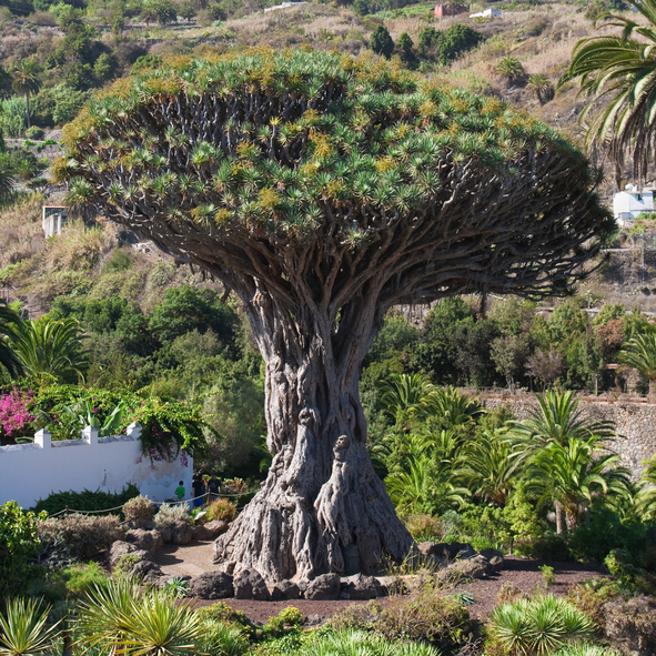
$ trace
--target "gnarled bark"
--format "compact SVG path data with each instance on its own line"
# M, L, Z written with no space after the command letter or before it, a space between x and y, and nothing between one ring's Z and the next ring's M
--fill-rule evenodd
M262 488L225 534L215 544L215 561L228 571L247 566L255 568L270 581L286 579L308 579L325 572L348 574L358 572L373 573L379 570L384 558L402 559L413 542L396 514L382 482L374 471L366 447L366 423L359 399L358 381L363 339L368 343L373 326L373 307L366 303L359 314L361 328L370 325L359 337L354 333L352 343L345 349L359 362L332 356L332 330L321 335L321 327L330 325L319 316L283 321L281 317L263 323L259 317L269 316L272 307L270 303L267 311L251 311L250 315L260 348L266 359L266 413L268 428L268 445L273 454L272 465ZM288 331L295 328L307 337L300 341Z

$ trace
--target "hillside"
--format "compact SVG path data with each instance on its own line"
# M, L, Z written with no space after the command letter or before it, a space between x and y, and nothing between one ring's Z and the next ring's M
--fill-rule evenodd
M200 277L160 253L125 245L124 235L103 222L91 228L78 222L68 225L63 236L45 241L40 226L40 204L62 198L64 189L51 187L48 168L58 153L61 119L70 118L87 95L133 67L156 64L158 57L179 54L238 51L251 47L308 47L338 50L355 54L369 48L372 33L383 24L397 44L393 56L402 65L411 65L426 77L510 102L567 134L575 142L581 141L581 128L577 119L581 106L574 83L558 89L552 99L539 94L533 76L545 76L541 85L554 88L578 39L595 33L590 9L579 4L496 2L503 15L492 19L469 18L467 13L436 20L431 3L421 3L361 16L350 7L308 2L274 11L246 13L259 5L242 4L223 20L209 22L202 11L188 19L147 25L139 15L125 18L119 33L99 8L103 3L91 4L86 12L61 10L62 4L25 16L3 13L0 65L4 71L12 71L24 60L36 62L40 77L32 97L33 127L22 135L20 128L7 144L31 159L16 176L19 189L37 189L38 195L1 211L0 218L0 294L9 300L20 300L35 316L47 311L56 296L85 293L100 298L116 294L137 299L147 310L164 287L185 282L200 283ZM435 34L458 31L476 38L446 51L436 46ZM9 134L10 103L20 101L19 93L0 104L0 126ZM500 70L509 57L519 62L524 70L514 81ZM608 173L600 189L609 200L615 184ZM413 41L409 51L403 51L404 33Z

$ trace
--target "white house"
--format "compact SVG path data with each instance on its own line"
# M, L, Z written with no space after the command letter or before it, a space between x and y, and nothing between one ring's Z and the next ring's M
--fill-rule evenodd
M502 16L502 10L498 8L494 7L489 7L482 11L474 13L469 15L470 18L496 18Z
M650 189L640 189L633 185L626 185L625 190L614 194L613 203L613 213L617 222L620 227L629 227L638 216L643 213L655 211L654 202L654 191Z

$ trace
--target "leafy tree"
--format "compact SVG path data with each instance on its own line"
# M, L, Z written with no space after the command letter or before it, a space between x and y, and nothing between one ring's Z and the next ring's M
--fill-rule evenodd
M647 380L649 385L649 396L652 397L656 396L656 331L652 330L644 334L636 335L627 342L620 352L620 360L621 362L637 369L641 376Z
M411 74L371 58L353 59L321 52L263 53L211 60L176 60L120 83L65 130L71 203L91 207L222 279L241 301L266 367L267 444L274 455L267 482L216 544L216 558L225 565L252 566L268 578L309 577L324 571L344 572L344 550L357 555L361 571L374 571L384 553L402 559L412 543L371 464L366 447L367 428L357 389L362 361L386 310L395 305L475 292L533 294L565 292L614 225L592 191L596 178L580 153L544 127L466 93L425 87ZM442 115L448 109L452 128L444 132Z
M0 593L2 597L19 592L32 572L31 563L38 553L41 546L37 528L39 516L31 512L24 512L13 500L0 505Z
M399 54L401 60L409 69L415 69L418 65L419 61L416 53L414 49L414 44L410 36L406 31L400 35L396 44L396 48Z
M394 50L394 42L387 28L383 25L379 25L373 33L370 40L370 48L375 53L383 56L387 59L390 58Z
M165 25L174 22L177 18L175 5L169 0L147 0L142 4L141 15L142 19L147 22L157 22L161 25Z
M163 343L171 341L175 338L193 330L198 330L203 332L211 328L225 344L229 345L234 340L238 323L237 317L231 309L219 302L212 292L188 286L182 286L168 289L165 293L160 303L153 308L148 320L149 327L155 337Z
M530 353L530 341L528 335L516 335L513 334L496 337L490 344L490 354L496 370L499 374L503 375L509 388L513 388L517 379L523 378L526 367L526 363Z
M423 29L419 35L419 50L422 57L434 60L445 65L456 59L462 54L475 47L482 41L483 36L475 30L462 24L455 24L444 30L437 30L431 27Z
M643 16L639 22L630 17L611 15L601 28L621 28L620 35L605 34L580 40L574 49L570 66L561 80L561 84L574 79L580 79L581 90L590 100L581 115L581 120L589 123L588 142L607 151L615 161L618 180L623 172L625 154L630 153L634 176L643 179L647 176L656 146L652 110L656 97L656 53L653 46L656 42L656 0L636 0L630 4Z

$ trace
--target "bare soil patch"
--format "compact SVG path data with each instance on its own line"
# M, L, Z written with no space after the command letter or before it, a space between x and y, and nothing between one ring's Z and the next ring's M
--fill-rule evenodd
M540 568L545 561L509 557L498 575L487 579L473 581L457 588L456 592L470 594L474 601L469 607L471 616L484 622L497 604L499 591L503 585L512 585L526 595L545 588ZM243 612L254 622L263 623L283 609L292 606L298 608L307 617L310 624L319 624L351 605L369 603L365 601L347 600L321 601L314 600L264 601L237 599L224 599L226 603L236 610ZM165 576L195 576L214 569L212 562L212 542L198 542L187 546L176 547L170 546L161 551L155 560L160 566ZM555 581L547 590L552 593L565 596L570 587L601 575L602 571L597 568L576 563L548 562L554 569ZM192 603L199 606L215 603L195 598ZM379 602L385 604L387 599L383 598Z

